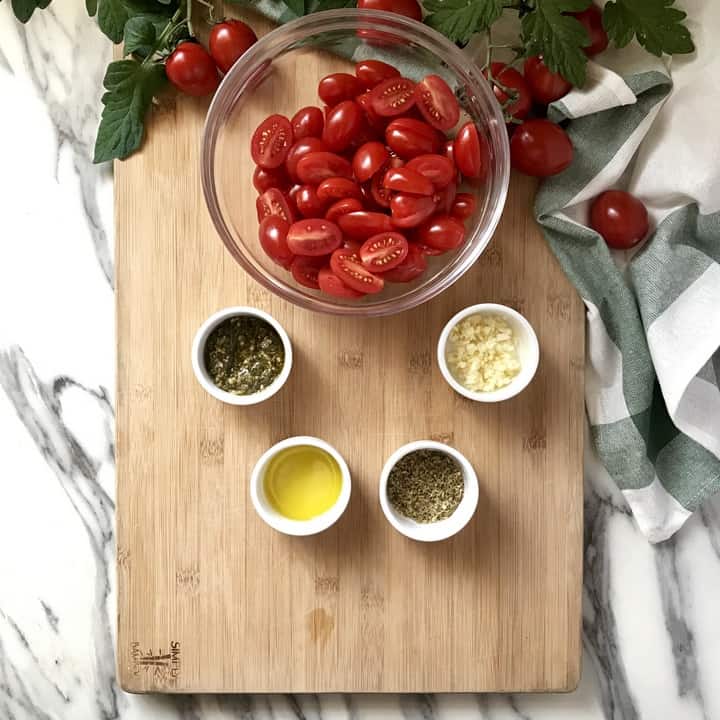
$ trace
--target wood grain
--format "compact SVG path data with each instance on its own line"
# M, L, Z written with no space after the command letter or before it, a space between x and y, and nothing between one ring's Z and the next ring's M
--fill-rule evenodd
M515 176L501 225L481 260L451 289L419 309L391 318L362 321L315 315L282 302L248 278L221 244L207 216L199 181L199 144L206 104L180 98L156 112L144 151L115 166L118 370L117 425L118 499L118 661L121 686L131 692L522 691L571 690L579 680L582 555L583 313L580 302L544 242L529 212L535 183ZM531 386L517 398L497 405L475 404L455 394L445 385L434 360L435 343L444 322L462 306L494 300L520 309L536 328L541 348L540 371ZM386 523L377 498L378 477L385 459L401 444L423 437L448 441L469 457L479 476L482 497L475 518L465 530L447 542L426 545L405 539ZM248 303L271 312L289 330L296 353L294 372L284 390L264 405L248 408L228 407L210 398L193 379L189 348L198 325L217 308ZM336 526L317 537L291 538L272 531L254 514L247 482L254 462L270 444L297 433L324 437L346 457L354 477L350 507ZM253 223L252 197L239 198ZM238 167L238 178L251 175L247 167Z

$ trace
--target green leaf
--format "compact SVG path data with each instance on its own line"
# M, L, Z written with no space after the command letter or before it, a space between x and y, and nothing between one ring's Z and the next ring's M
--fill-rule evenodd
M503 0L425 0L424 7L430 14L424 20L427 24L455 42L466 43L474 33L482 31L490 27L502 14L503 6Z
M625 46L635 37L646 50L655 55L692 53L695 48L690 32L683 23L687 13L673 7L674 0L612 0L605 5L603 16L603 24L609 37L616 46L621 48Z
M523 39L528 56L542 54L545 63L551 71L559 73L576 87L581 87L585 81L587 57L582 48L590 44L590 39L586 30L576 18L565 13L580 12L589 6L591 0L540 0L532 11L523 16L521 23Z
M11 6L16 17L20 22L25 23L29 20L33 13L37 9L44 9L49 5L51 0L12 0Z
M145 57L152 52L155 43L157 39L156 27L151 16L145 15L137 15L129 19L126 23L124 29L124 56L135 53Z
M288 9L294 13L298 17L305 15L305 0L283 0Z
M86 8L87 12L90 17L94 17L97 12L97 0L86 0Z
M123 37L124 26L128 19L128 13L122 0L100 0L98 10L98 23L101 30L105 35L115 43L119 43Z
M165 70L162 63L143 64L135 60L127 59L113 62L108 66L104 80L105 93L101 99L104 107L96 139L94 161L96 163L125 158L141 145L144 134L144 119L153 98L166 82Z
M306 14L328 10L355 7L357 3L356 0L310 0L310 4L306 11Z

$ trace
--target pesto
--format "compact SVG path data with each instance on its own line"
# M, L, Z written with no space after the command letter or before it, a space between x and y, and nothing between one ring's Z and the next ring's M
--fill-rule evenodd
M227 392L238 395L247 395L256 393L266 388L278 377L285 363L285 350L281 339L276 330L263 319L249 315L231 317L220 323L209 335L206 342L204 356L205 366L214 384L219 388Z

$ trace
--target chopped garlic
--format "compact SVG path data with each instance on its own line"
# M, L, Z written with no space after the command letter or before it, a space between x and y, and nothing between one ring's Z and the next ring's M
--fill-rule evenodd
M465 318L452 328L446 350L446 360L451 373L457 381L467 389L477 392L487 392L496 390L508 385L521 370L513 330L501 316L485 314L477 314Z

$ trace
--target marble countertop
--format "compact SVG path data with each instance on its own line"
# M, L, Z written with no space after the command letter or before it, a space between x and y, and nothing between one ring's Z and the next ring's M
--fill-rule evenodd
M229 718L474 718L506 720L720 720L720 497L710 501L672 540L653 548L639 533L623 499L589 453L585 494L584 669L578 691L564 695L308 696L211 696L151 697L126 695L116 684L114 662L115 575L114 570L114 387L112 179L110 168L91 164L103 72L112 50L77 0L56 0L25 27L14 21L8 2L0 3L0 159L0 387L0 647L0 720L150 718L224 719Z

